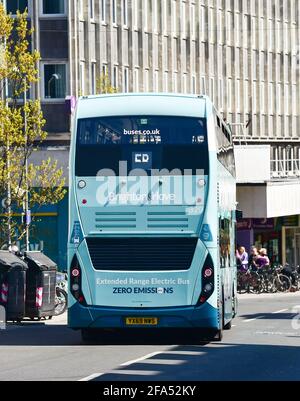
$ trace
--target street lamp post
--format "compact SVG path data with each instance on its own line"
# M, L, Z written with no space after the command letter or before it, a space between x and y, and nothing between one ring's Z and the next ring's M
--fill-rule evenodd
M56 73L52 74L52 75L48 82L48 96L46 97L51 98L50 90L51 88L51 84L53 80L58 80L60 79L60 75Z
M12 217L11 196L11 179L10 170L11 166L10 159L10 146L9 135L7 131L6 136L6 158L7 180L7 197L6 201L7 211L7 216L8 244L8 248L9 250L12 244L11 232L12 226ZM5 82L5 107L7 108L9 107L8 102L8 80L6 77Z
M25 76L23 81L24 87L24 133L25 139L24 137L25 147L24 145L25 153L25 170L24 174L25 182L25 203L24 207L25 217L25 228L26 232L25 235L25 239L26 245L25 243L26 252L30 251L29 250L29 228L31 221L31 213L29 209L29 199L28 176L28 165L27 146L28 142L27 125L27 112L26 114L27 98L26 87L27 83L26 76Z

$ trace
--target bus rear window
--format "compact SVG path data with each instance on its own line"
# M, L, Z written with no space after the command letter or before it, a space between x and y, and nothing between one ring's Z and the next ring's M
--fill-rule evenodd
M192 170L193 175L196 169L203 169L207 175L208 165L208 153L206 120L199 118L179 117L125 116L127 117L107 117L78 120L76 151L75 174L79 176L96 176L101 169L112 169L117 176L120 161L127 161L128 171L139 168L149 172L153 169L182 170Z

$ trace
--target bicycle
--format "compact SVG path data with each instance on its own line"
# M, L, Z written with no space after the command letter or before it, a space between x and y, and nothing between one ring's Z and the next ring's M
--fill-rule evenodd
M61 315L62 314L66 311L67 307L67 297L68 299L67 290L67 274L58 272L56 276L56 286L55 307L55 316Z
M291 287L292 287L292 283L290 279L287 275L283 274L282 275L283 266L278 266L274 268L274 279L273 284L275 291L273 292L278 292L276 291L282 292L286 292L290 291Z
M258 272L249 269L246 271L238 271L237 282L237 291L241 294L243 294L247 292L250 293L259 293L263 292L263 289L262 280Z

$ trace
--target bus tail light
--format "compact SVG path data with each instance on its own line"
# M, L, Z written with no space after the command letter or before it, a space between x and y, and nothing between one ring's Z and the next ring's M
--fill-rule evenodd
M74 297L81 305L85 306L87 305L84 296L82 292L82 275L81 268L78 261L76 254L73 259L71 264L70 275L70 289L71 293Z
M202 290L198 301L196 305L197 306L199 306L206 302L211 295L213 294L214 290L214 271L213 262L211 257L210 254L208 254L202 269L201 277L202 285Z

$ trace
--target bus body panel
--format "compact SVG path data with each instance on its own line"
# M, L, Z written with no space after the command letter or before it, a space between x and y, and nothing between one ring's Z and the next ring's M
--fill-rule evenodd
M178 96L171 94L155 94L151 93L147 94L143 93L141 94L122 94L93 96L80 100L77 106L77 113L76 118L89 118L102 116L139 115L163 115L174 116L205 117L206 111L206 102L205 98L200 98L196 96ZM95 101L98 103L95 108Z
M207 186L198 187L197 182L201 179L208 181L208 176L191 176L185 177L174 176L170 177L154 177L149 185L149 177L132 177L132 181L138 181L131 184L130 179L126 180L122 177L106 177L102 182L97 178L87 177L83 178L87 186L82 190L77 187L82 178L76 178L76 200L79 206L79 214L84 236L112 234L127 233L134 236L135 232L152 233L177 232L191 234L198 234L199 222L204 211L205 200L207 195ZM148 195L149 187L152 195L157 196L157 201L152 200L150 205L143 197L135 195L138 189L142 195ZM159 180L164 181L159 190L164 194L159 194L157 189ZM135 197L129 204L125 199L129 197ZM121 205L116 203L116 199L121 199ZM84 199L88 201L83 204Z
M104 96L80 100L76 112L70 162L70 192L68 258L69 267L75 255L82 269L82 287L87 306L80 305L69 291L69 326L74 329L83 328L125 328L125 317L158 317L157 327L191 327L221 329L222 325L220 315L224 303L225 324L232 319L232 306L235 295L235 280L236 268L232 250L231 251L230 267L220 268L219 228L220 218L229 217L233 223L233 213L235 209L235 180L217 160L217 147L215 132L213 106L207 97L139 94ZM189 181L193 189L193 196L187 197L183 203L169 205L162 200L159 205L148 205L138 199L135 205L121 204L117 205L107 201L110 192L118 194L125 176L117 177L107 177L99 183L98 177L76 177L74 173L76 147L74 138L77 130L77 119L103 116L136 115L156 115L164 116L205 117L207 122L209 163L209 176L163 177L165 188L163 193L168 194L176 181L177 188L183 187ZM197 243L190 268L186 270L174 271L138 271L102 270L94 269L87 243L91 238L101 243L101 239L127 238L132 241L136 238L195 238ZM199 299L203 289L201 275L208 254L212 258L214 266L214 291L203 305L199 305ZM139 183L142 194L148 177L139 177ZM199 178L205 178L205 186L200 189L197 185ZM81 179L86 182L85 190L77 189ZM133 194L134 190L130 186L126 186L125 194ZM231 245L235 234L231 230ZM106 192L102 190L104 181L106 185ZM186 285L178 283L190 283Z
M86 308L76 303L69 308L68 323L69 327L75 329L79 329L83 327L90 328L128 328L125 322L126 317L158 318L158 323L154 328L190 328L213 329L217 330L220 326L220 323L218 310L207 303L199 307L156 308L154 309L137 309L93 307ZM133 327L145 327L137 324Z

